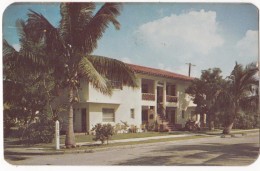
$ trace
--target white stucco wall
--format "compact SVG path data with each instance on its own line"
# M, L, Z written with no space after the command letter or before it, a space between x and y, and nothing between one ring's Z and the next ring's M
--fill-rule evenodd
M140 127L142 120L142 106L154 106L156 112L156 94L157 90L155 85L151 86L154 90L155 96L155 101L146 101L142 100L141 85L141 78L150 79L154 81L150 82L153 84L159 82L167 82L176 85L176 94L178 97L178 103L170 103L166 102L166 107L176 107L176 120L177 124L182 124L183 127L186 122L190 116L191 111L195 109L195 105L196 106L185 92L185 89L189 86L190 82L170 79L159 77L144 75L138 75L138 83L139 87L134 89L130 87L124 86L122 90L120 89L114 89L112 96L108 96L101 93L92 87L93 86L85 81L81 81L81 86L79 92L80 99L80 103L74 105L75 123L75 127L74 125L75 132L80 132L82 127L81 123L81 109L86 107L87 111L86 122L87 127L87 131L91 129L94 125L98 123L102 123L102 108L113 108L115 111L115 121L110 124L114 125L117 123L126 122L130 125L134 125ZM63 112L61 115L63 116L63 130L67 125L67 112ZM67 94L63 93L60 98L59 102L66 102ZM135 119L131 118L131 110L129 110L133 108L135 112ZM185 116L186 117L182 118L182 110L186 111L185 112ZM156 118L156 114L155 112L154 118ZM149 121L153 121L149 119Z
M184 112L184 118L182 118L182 110L181 108L177 108L176 114L177 124L182 124L182 127L184 127L187 120L190 119L191 113L191 111L195 111L195 107L189 107L185 109Z
M89 97L87 103L89 103L89 112L90 130L95 124L100 123L105 123L103 122L102 121L102 109L105 108L113 108L115 111L115 121L110 124L123 123L120 121L126 122L130 125L134 125L140 128L141 122L141 87L135 88L134 89L130 87L124 86L122 90L116 89L113 92L112 96L108 96L104 95L96 90L90 85L89 86ZM129 110L133 108L135 112L135 119L131 118L131 110Z
M177 113L176 118L177 116L177 122L178 124L182 124L182 127L184 127L187 120L191 118L190 117L191 111L194 111L196 106L193 102L191 98L188 94L185 93L185 91L191 83L190 82L178 81L177 88L178 99L177 108ZM184 118L182 118L182 110L184 110Z

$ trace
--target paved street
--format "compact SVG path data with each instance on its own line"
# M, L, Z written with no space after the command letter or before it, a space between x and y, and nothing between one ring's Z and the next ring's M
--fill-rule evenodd
M11 163L17 165L248 165L255 161L258 156L259 150L259 133L254 133L246 136L230 137L227 138L213 137L198 139L180 141L138 145L111 149L100 151L96 151L92 153L67 154L59 155L25 156L21 157L20 160L7 160Z

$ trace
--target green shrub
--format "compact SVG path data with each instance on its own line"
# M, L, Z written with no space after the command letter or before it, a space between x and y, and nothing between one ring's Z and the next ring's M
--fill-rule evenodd
M7 113L6 111L4 114L4 137L9 137L12 131L11 128L15 126L15 120L5 113Z
M156 120L155 122L153 122L149 124L148 125L147 130L150 131L158 131L158 124Z
M121 125L122 124L117 123L114 128L114 133L116 134L120 131L122 130Z
M96 124L92 130L93 131L95 131L95 137L92 139L96 141L100 140L103 145L106 139L108 145L108 141L110 137L114 135L114 127L110 124L103 124L103 125L99 123L100 124Z
M234 128L239 129L248 129L257 128L257 116L252 115L248 114L242 114L238 116L235 120L234 124Z
M55 122L52 120L45 117L46 118L42 118L38 121L29 125L24 131L24 132L22 136L22 143L26 144L30 144L46 143L50 143L53 141L55 132Z
M129 133L137 133L137 126L133 125L132 124L128 130Z

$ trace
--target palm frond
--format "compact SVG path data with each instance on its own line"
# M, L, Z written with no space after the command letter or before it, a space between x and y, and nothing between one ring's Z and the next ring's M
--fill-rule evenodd
M28 17L25 29L26 36L34 42L38 42L42 40L41 39L45 38L46 46L47 50L51 50L54 52L61 52L64 50L64 46L63 42L60 38L59 34L58 29L53 26L43 15L36 12L32 10L29 10Z
M233 89L238 97L244 94L246 92L244 91L249 91L250 87L257 84L257 80L256 76L258 69L258 68L254 66L254 68L252 64L247 65L244 69L242 65L238 64L237 63L232 72L231 77L233 81Z
M13 70L13 68L15 68L16 63L19 58L19 54L4 38L3 40L3 73L5 78L8 74L8 72Z
M19 38L20 42L24 40L22 39L25 39L26 35L25 30L25 25L26 25L24 20L20 19L19 19L17 20L16 21L16 27L18 34L20 38L20 40Z
M240 105L243 111L246 111L257 112L258 107L259 109L258 103L259 105L259 100L258 95L253 95L255 96L250 96L242 98L240 101Z
M90 55L86 57L93 65L98 72L103 75L109 79L114 81L118 81L122 82L122 84L127 86L136 87L138 86L136 80L134 72L124 63L118 60L110 58L99 56Z
M4 60L7 58L11 58L11 61L12 59L17 57L18 53L4 38L3 41L3 52Z
M95 4L90 2L88 3L61 3L60 7L60 11L62 18L60 22L60 34L63 39L66 43L66 45L73 46L71 47L76 48L81 49L84 42L84 40L82 37L83 32L85 27L92 17L93 11L95 8Z
M120 24L116 19L116 18L120 13L121 5L122 7L121 3L105 3L95 15L91 19L84 29L84 34L82 34L82 38L84 39L84 49L87 54L90 54L96 47L97 49L97 40L99 40L102 36L105 31L105 30L109 25L109 23L111 23L116 27L114 28L118 29L120 28Z
M107 79L104 77L99 73L88 59L89 58L82 58L82 59L79 64L79 68L78 66L80 76L81 76L86 79L87 79L87 81L91 83L93 87L97 89L99 91L104 94L111 95L112 93L112 88Z
M18 20L17 19L16 24L20 37L20 43L21 47L19 51L20 57L18 60L21 60L23 64L31 65L31 67L35 66L37 67L45 63L47 61L43 58L45 58L46 54L44 51L46 50L45 37L38 38L38 40L37 41L33 41L31 35L30 37L30 33L27 32L26 29L27 26L23 20Z

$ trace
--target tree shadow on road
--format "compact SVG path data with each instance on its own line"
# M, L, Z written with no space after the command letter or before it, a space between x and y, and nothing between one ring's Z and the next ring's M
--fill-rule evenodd
M225 145L218 143L208 143L201 145L172 145L171 147L167 147L161 150L154 150L146 154L142 154L146 157L141 157L125 161L120 163L119 165L155 165L159 166L164 165L176 165L174 166L183 165L220 165L235 166L248 165L252 163L257 159L259 152L259 144L257 148L256 144L251 143L231 144L225 144Z

